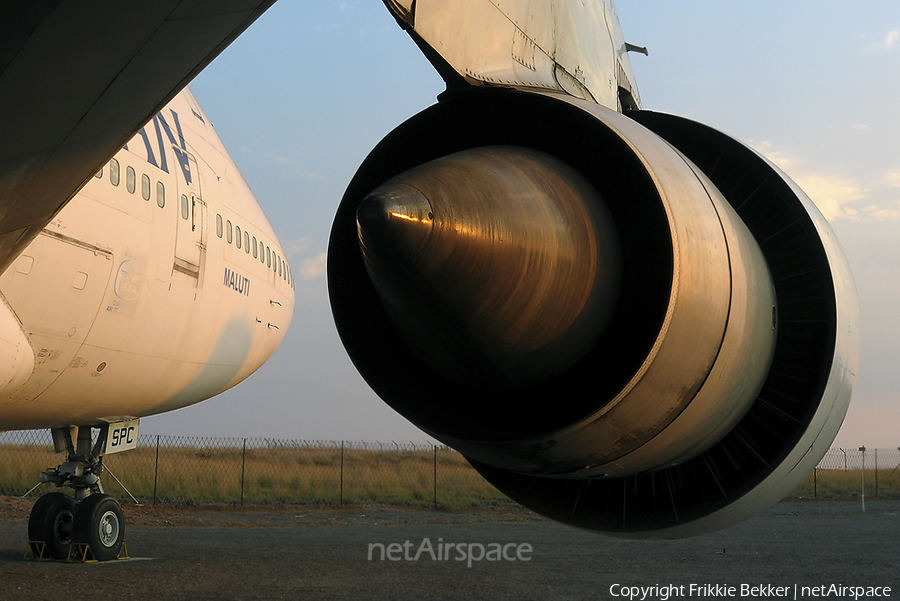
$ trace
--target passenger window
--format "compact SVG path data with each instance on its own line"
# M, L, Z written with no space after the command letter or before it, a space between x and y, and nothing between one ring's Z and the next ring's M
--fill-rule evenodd
M249 233L245 230L244 235L244 241L245 253L249 254L250 252L250 237Z
M252 254L255 259L258 255L257 250L257 240L255 236L252 239Z
M216 218L216 232L218 237L221 238L223 237L223 221L221 215L217 213Z
M134 168L130 166L126 167L126 188L129 193L134 193L136 188L136 176Z
M228 243L231 244L232 242L232 224L230 220L226 220L226 238Z
M266 260L267 266L271 267L271 263L272 259L271 254L270 247L266 246Z
M165 191L164 184L158 181L156 188L156 199L157 205L162 209L165 205Z
M101 168L95 175L95 177L99 179L102 178L103 174L103 169Z
M119 162L115 159L110 159L110 180L113 186L118 186L120 182L120 169Z
M235 226L235 243L237 248L240 249L242 245L242 234L241 230L239 226Z
M146 174L142 174L142 192L141 192L143 199L149 201L151 193L150 178Z
M188 199L186 195L182 194L181 197L181 215L184 220L188 219L190 214L190 210L189 203Z

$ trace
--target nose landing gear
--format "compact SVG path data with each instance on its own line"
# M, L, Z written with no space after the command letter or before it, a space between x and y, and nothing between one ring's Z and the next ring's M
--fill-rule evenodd
M29 518L28 531L30 549L36 559L64 559L69 557L73 545L87 545L90 556L99 561L117 559L124 541L125 523L120 505L114 498L104 493L99 477L103 470L101 453L106 436L103 427L96 444L92 447L90 425L76 428L53 429L54 443L58 451L67 450L67 461L56 468L50 468L41 474L40 482L53 483L58 487L67 486L74 488L74 498L60 492L51 492L42 496L35 502ZM77 439L73 444L73 434L77 429Z

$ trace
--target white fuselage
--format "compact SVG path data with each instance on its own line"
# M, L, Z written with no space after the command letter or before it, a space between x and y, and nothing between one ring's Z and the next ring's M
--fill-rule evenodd
M8 304L0 322L0 338L28 340L4 355L5 362L19 367L0 375L0 430L96 424L114 418L155 414L199 402L239 383L263 364L282 341L292 318L294 296L292 276L271 225L190 91L185 89L93 177L0 277L0 289Z

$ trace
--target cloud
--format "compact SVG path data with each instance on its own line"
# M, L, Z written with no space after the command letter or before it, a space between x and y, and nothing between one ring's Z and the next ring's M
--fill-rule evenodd
M862 209L860 216L861 220L890 221L900 220L900 201L896 201L897 208L882 208L876 205L871 205Z
M306 237L284 240L281 246L285 255L290 261L292 265L297 265L294 275L299 279L308 280L314 280L325 276L327 253L323 251L313 258L305 257L317 246L321 247L322 242Z
M866 198L866 192L856 180L823 173L809 173L797 172L793 179L813 201L828 221L833 221L841 219L857 219L859 215L858 210L849 205Z
M325 179L322 175L315 172L309 171L299 166L296 160L285 157L275 155L271 155L270 158L276 163L287 166L291 171L293 173L301 178L316 181L325 181Z
M285 254L289 259L293 260L299 255L306 253L313 244L313 239L306 237L292 239L284 241L282 246Z
M828 221L843 219L857 220L860 216L859 210L851 205L867 197L867 189L855 179L843 177L829 173L810 171L806 169L803 160L776 148L768 142L752 143L755 149L764 155L792 178L803 190L816 205Z
M828 221L846 220L857 221L889 221L900 220L900 201L894 200L897 196L892 192L887 192L886 188L900 188L900 167L886 172L877 180L862 182L856 178L846 177L833 173L810 170L805 160L775 147L768 142L752 143L754 148L768 158L792 178L803 190L816 205ZM879 198L879 202L872 203L872 197ZM870 202L864 206L859 206L866 200Z
M299 269L300 277L305 280L312 280L321 278L325 276L327 260L327 253L323 252L314 258L310 259L308 258L302 261Z
M890 50L894 48L894 47L900 39L900 28L890 31L883 40L872 45L870 49L877 49Z
M778 166L780 168L787 173L795 170L800 162L797 158L787 154L775 148L771 143L766 141L758 142L751 141L750 145L756 150Z
M900 168L896 168L887 172L883 175L881 180L882 184L888 187L900 188Z

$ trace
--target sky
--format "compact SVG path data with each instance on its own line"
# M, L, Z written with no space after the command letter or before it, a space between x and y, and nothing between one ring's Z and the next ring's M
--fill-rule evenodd
M341 347L328 307L324 265L331 222L348 181L370 150L397 125L434 102L444 83L378 0L298 2L280 0L197 77L191 87L274 226L296 274L296 306L292 325L280 349L257 373L233 389L198 405L142 420L142 434L423 442L431 439L383 403L360 378ZM859 293L862 321L862 353L859 379L847 417L833 447L896 448L900 442L900 310L900 109L900 5L894 0L872 0L852 6L832 0L761 1L726 4L718 1L619 0L617 6L626 40L649 48L649 56L631 55L644 107L697 119L754 146L793 177L817 204L834 229L849 259Z

